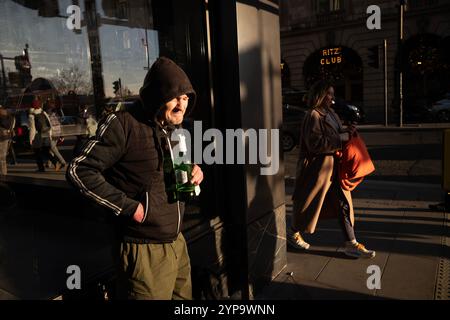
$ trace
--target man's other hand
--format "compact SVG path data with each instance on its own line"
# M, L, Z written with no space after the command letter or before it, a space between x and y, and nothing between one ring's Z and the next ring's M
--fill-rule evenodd
M192 176L191 183L195 185L199 185L202 182L203 178L203 173L201 169L198 165L194 165L192 171Z
M144 209L141 203L140 202L133 216L133 220L137 222L138 223L142 223L144 218Z

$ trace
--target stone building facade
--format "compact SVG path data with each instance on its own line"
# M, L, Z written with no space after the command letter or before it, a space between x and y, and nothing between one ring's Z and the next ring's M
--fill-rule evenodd
M403 60L404 72L404 104L405 116L417 121L413 116L414 112L433 102L450 90L449 46L450 40L450 0L409 0L404 13L404 27L403 54L399 55L399 1L385 0L370 1L364 0L284 0L280 2L281 46L283 69L283 86L306 90L316 78L325 76L333 79L336 84L338 95L347 100L360 105L365 109L367 123L384 123L384 70L383 45L385 38L387 42L388 113L390 122L397 121L398 115L398 63ZM367 19L373 14L366 11L370 5L377 5L381 10L381 29L368 30ZM379 45L380 66L376 68L370 66L371 58L369 49Z

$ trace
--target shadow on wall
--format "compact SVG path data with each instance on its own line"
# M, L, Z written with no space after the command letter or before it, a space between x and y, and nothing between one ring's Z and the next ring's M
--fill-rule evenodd
M258 158L258 164L246 165L247 182L246 187L248 205L246 217L246 228L248 248L248 269L250 286L253 287L252 295L257 295L286 265L285 219L284 167L282 149L270 147L271 135L269 133L267 143L268 147L267 154L271 160L271 166L279 171L272 175L262 175L261 153ZM281 97L280 69L279 62L275 63L270 57L271 52L264 52L265 48L256 46L240 54L241 89L241 96L242 120L246 128L263 129L280 129L282 120ZM246 155L252 149L249 141L246 139ZM259 18L259 29L263 31L262 18ZM275 168L274 161L278 162L280 168ZM262 33L260 33L260 40L264 42ZM280 147L280 140L276 141Z

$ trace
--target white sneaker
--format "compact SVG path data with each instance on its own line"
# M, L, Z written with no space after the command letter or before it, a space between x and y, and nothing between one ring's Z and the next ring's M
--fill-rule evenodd
M348 256L359 258L373 258L376 256L376 252L372 250L367 250L363 244L359 243L354 244L352 243L348 243L347 241L344 251L344 253Z
M289 231L290 227L286 232L287 244L296 249L306 250L309 249L310 246L311 245L304 241L299 232L294 232L290 230Z

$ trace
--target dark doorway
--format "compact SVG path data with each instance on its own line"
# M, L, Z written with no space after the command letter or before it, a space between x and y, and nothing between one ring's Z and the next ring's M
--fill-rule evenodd
M363 89L362 82L363 78L362 73L362 61L358 54L353 49L341 46L330 46L316 51L307 58L304 65L303 72L305 83L305 87L308 88L316 81L320 79L326 79L334 82L336 96L340 97L348 101L358 105L362 105Z
M450 91L450 37L443 38L437 35L431 34L421 34L412 37L406 41L404 45L403 62L404 74L405 116L405 120L412 122L431 120L432 115L426 112L434 102L444 98L445 94Z

